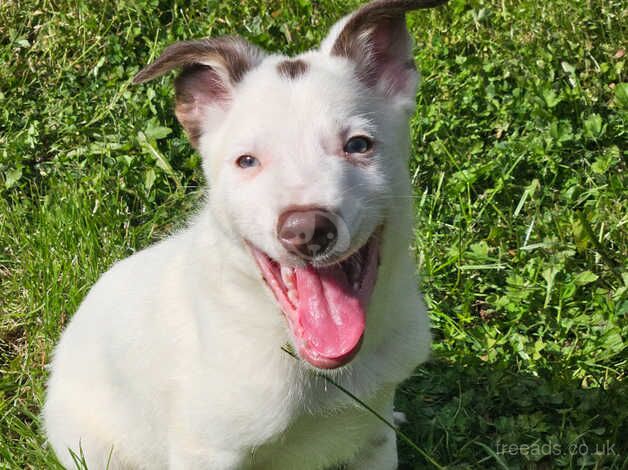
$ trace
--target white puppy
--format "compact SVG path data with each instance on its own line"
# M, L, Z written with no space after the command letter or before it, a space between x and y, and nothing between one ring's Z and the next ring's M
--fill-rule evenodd
M353 469L394 469L397 465L395 433L319 375L328 374L392 422L394 390L430 352L430 331L408 250L411 239L413 208L407 166L409 150L408 119L414 108L417 77L405 21L405 11L439 5L447 0L377 0L338 22L319 48L293 58L267 54L236 36L176 43L136 76L135 83L146 82L176 68L176 114L202 158L209 185L208 202L187 229L121 262L100 278L64 333L55 352L43 416L49 441L64 466L74 467L70 451L83 454L90 469L321 469L346 462ZM287 343L299 355L297 360L282 349Z

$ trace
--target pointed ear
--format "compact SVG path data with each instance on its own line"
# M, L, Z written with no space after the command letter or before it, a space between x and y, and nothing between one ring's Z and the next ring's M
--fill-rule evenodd
M418 78L412 52L412 41L407 31L405 19L406 12L417 9L434 7L445 3L449 0L375 0L365 5L352 14L339 21L331 30L329 35L322 43L321 50L335 56L345 57L355 63L358 76L367 86L375 88L387 97L400 97L405 101L410 100L413 104Z
M262 50L237 37L222 37L210 39L178 42L166 48L159 58L139 72L133 79L133 84L143 83L161 76L174 69L181 69L182 72L175 81L176 101L175 112L178 119L186 131L192 144L196 147L203 131L218 121L229 107L235 87L248 71L258 65L264 57Z

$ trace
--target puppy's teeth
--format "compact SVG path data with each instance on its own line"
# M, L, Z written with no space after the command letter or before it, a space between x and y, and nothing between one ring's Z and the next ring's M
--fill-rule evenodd
M291 290L294 286L293 280L294 274L293 269L289 267L287 267L281 266L281 271L280 269L282 279L288 290Z
M353 289L357 291L359 288L359 284L358 282L354 282L353 285Z
M288 298L292 304L296 306L298 304L298 300L297 296L296 291L295 289L289 289L287 293L288 294Z

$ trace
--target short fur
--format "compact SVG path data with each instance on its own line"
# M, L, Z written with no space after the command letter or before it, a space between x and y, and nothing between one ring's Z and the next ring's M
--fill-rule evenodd
M176 114L201 155L209 185L208 200L187 229L114 265L93 287L62 336L54 354L43 416L49 441L63 465L74 467L68 448L84 455L90 469L187 469L323 469L342 462L355 469L394 469L397 465L395 434L375 417L313 373L312 367L287 355L281 347L293 340L278 306L262 279L244 240L252 242L272 258L286 264L299 262L276 238L277 219L286 208L308 206L331 208L341 215L351 234L351 249L360 248L378 227L382 227L378 280L368 308L366 330L361 349L349 364L328 373L392 422L394 389L430 354L429 325L417 286L414 263L408 252L412 231L412 206L407 161L409 151L408 118L412 110L417 79L404 20L405 11L445 1L375 1L336 24L320 48L293 58L268 54L236 37L178 43L168 48L158 60L137 75L135 82L145 82L176 68L183 71L176 81ZM344 138L355 135L373 135L375 145L363 162L344 157ZM234 162L240 154L254 155L262 165L245 171Z

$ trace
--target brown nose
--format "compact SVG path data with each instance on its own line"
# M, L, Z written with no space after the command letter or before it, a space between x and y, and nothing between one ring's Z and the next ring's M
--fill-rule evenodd
M284 212L279 218L277 230L278 237L283 246L289 251L305 259L311 259L329 252L336 243L338 236L338 229L334 221L336 217L331 212L320 209L311 209L307 210L295 210Z

